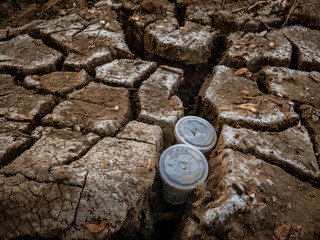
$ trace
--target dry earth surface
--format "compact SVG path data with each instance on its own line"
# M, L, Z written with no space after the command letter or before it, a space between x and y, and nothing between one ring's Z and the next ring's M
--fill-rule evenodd
M2 0L0 6L0 239L213 239L272 239L277 240L320 239L320 94L320 2L316 0L287 0L286 9L280 10L276 1L237 0L131 0L127 1L117 0L88 1L82 0L32 0ZM209 164L209 176L206 182L198 186L185 204L175 206L164 201L158 167L159 156L164 149L175 143L174 124L185 115L198 115L210 121L217 130L219 137L216 147L206 156Z

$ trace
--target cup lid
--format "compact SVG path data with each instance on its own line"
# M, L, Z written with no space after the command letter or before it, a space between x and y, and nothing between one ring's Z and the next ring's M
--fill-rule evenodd
M217 141L217 134L213 126L209 122L202 118L195 116L187 116L182 118L176 123L175 128L175 134L178 141L185 144L189 144L197 148L202 152L207 152L211 150L215 145Z
M192 190L200 183L204 182L208 175L208 164L206 159L204 155L197 149L189 145L183 144L177 144L168 148L161 154L159 162L160 174L161 177L164 182L172 187L176 188L180 190Z

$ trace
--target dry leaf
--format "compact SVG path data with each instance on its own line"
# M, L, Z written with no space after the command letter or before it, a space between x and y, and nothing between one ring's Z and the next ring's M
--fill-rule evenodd
M197 45L203 44L203 41L199 41L201 42L196 42Z
M259 35L261 37L265 36L267 34L267 30L260 32Z
M248 69L246 68L241 68L235 72L236 75L240 75L246 72L247 72Z
M235 45L234 48L237 49L241 48L241 46L239 45Z
M249 94L249 91L247 90L242 90L241 93L245 95L245 96Z
M287 203L287 210L291 210L292 208L291 203Z
M314 74L311 72L310 73L310 77L317 82L320 83L320 77L318 77Z
M252 48L256 47L256 44L251 43L248 47L248 49L252 49Z
M221 111L231 110L231 107L229 106L221 106L223 107L219 107L218 110Z
M239 108L251 111L252 112L257 112L256 108L254 106L257 104L248 103L247 104L243 104L239 105Z
M236 56L243 56L244 54L244 52L242 51L237 51Z
M188 30L188 28L186 27L179 27L180 30Z
M2 86L0 86L0 91L3 91L4 90Z
M88 230L92 233L97 233L103 230L106 226L106 222L101 222L99 223L87 223L86 226Z

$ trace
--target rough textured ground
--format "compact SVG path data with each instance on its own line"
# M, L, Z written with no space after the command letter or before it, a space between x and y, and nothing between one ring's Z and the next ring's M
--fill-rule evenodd
M276 1L162 0L105 0L101 1L67 0L31 1L21 0L0 2L0 235L0 239L202 239L272 239L320 239L319 213L320 183L319 171L320 157L320 85L319 18L320 2L315 0L301 0L286 20L295 1L287 0L287 6L282 12L274 8ZM216 147L206 155L210 168L208 180L199 186L184 205L176 206L165 202L158 170L158 159L163 149L175 143L173 130L176 122L185 115L197 115L205 118L216 127L219 138Z

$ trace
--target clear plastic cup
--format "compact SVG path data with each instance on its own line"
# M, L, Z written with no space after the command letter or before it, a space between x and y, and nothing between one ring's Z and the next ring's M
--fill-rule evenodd
M166 200L167 201L173 204L181 204L185 202L188 198L190 194L196 187L199 183L203 183L206 179L208 175L208 164L206 159L204 155L197 149L189 145L183 144L178 144L172 146L168 148L161 154L159 162L160 176L163 182L163 195Z
M216 144L217 140L217 134L214 128L209 122L202 118L195 116L187 116L182 118L176 123L175 128L175 135L177 143L188 144L193 146L200 150L203 154L204 153L211 151Z

